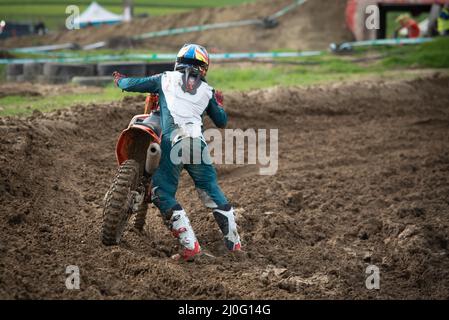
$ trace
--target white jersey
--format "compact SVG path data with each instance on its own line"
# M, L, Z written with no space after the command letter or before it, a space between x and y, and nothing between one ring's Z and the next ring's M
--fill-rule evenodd
M161 80L162 90L169 110L175 124L178 125L181 130L180 134L185 137L202 138L202 115L206 109L213 94L212 87L203 81L194 95L183 91L182 86L182 78L183 74L177 71L173 71L171 72L165 72L162 76Z

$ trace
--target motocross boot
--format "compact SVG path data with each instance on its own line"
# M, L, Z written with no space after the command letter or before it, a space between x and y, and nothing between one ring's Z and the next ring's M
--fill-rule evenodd
M169 219L169 227L173 235L178 239L182 249L181 253L176 255L172 256L173 259L178 260L181 258L187 261L192 261L196 255L197 255L201 252L201 248L188 218L184 210L180 207L173 210Z
M225 247L232 252L241 251L241 243L239 235L237 229L233 208L228 204L226 205L220 206L213 210L213 214L215 219L221 230L224 236Z

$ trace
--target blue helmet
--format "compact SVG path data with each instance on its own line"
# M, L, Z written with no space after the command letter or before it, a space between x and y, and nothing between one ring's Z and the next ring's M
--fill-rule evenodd
M196 71L204 78L207 73L209 65L209 55L206 49L200 45L194 44L185 44L180 50L177 55L175 66L175 70L180 71L185 69L190 68Z

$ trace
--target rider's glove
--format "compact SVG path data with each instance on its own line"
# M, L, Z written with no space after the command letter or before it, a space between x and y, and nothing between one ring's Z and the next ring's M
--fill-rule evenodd
M114 78L114 82L116 85L117 87L118 85L118 81L121 79L126 77L126 76L122 74L117 71L114 71L112 75Z
M216 90L214 95L215 97L215 99L219 105L219 106L223 107L224 105L224 97L222 92Z

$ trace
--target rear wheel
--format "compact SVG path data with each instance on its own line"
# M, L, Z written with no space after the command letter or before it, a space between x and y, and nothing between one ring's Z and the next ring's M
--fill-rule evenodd
M102 239L103 244L108 245L117 245L120 241L129 219L132 213L133 199L133 191L135 191L137 187L139 178L139 164L134 160L127 160L119 167L118 172L105 198L105 204L103 214Z

